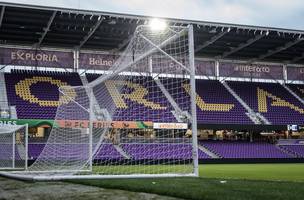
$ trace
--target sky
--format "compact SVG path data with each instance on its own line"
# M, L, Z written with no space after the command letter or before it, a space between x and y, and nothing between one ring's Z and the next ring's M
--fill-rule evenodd
M28 4L59 7L79 9L103 11L110 12L132 14L145 15L159 17L165 17L194 20L217 22L241 24L271 27L294 29L304 30L304 0L50 0L46 1L40 0L2 0L2 2L8 2Z

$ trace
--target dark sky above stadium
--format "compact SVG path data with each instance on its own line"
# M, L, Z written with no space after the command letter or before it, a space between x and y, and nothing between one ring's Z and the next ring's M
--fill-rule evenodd
M121 13L145 15L164 17L188 19L206 21L221 22L274 27L296 29L304 30L304 0L50 0L46 1L40 0L2 0L5 2L21 3L48 6L52 6L68 8L93 10L102 11Z

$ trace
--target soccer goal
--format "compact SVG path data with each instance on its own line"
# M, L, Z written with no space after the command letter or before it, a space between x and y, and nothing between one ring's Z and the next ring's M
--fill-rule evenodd
M61 87L59 99L60 103L52 130L43 150L37 159L28 169L26 173L16 173L16 176L36 180L84 179L101 178L167 177L190 176L198 176L197 124L196 119L194 55L193 44L193 29L191 25L184 27L171 26L163 30L154 30L149 26L143 25L137 27L134 34L125 50L110 69L101 76L97 78L87 73L88 85L75 87Z
M0 126L0 170L27 170L28 160L28 130L27 125L11 125L9 126Z

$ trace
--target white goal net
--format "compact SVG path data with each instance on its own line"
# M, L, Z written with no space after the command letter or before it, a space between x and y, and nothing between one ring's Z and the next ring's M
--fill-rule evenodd
M28 152L27 137L28 137L27 130L27 125L12 125L8 126L0 126L0 170L7 169L15 170L16 169L27 169Z
M36 179L53 179L90 177L94 178L103 177L145 177L168 176L198 176L197 162L198 156L196 130L195 80L193 49L193 33L192 26L184 27L169 27L164 30L154 31L148 26L138 26L129 44L114 65L100 77L87 73L88 85L75 87L60 87L60 103L52 130L44 149L36 160L29 168L29 173L35 174Z

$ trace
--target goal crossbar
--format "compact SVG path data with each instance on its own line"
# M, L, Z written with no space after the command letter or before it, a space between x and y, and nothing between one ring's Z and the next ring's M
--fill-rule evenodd
M180 37L180 34L185 34L183 33L187 31L186 29L183 29L179 32L178 32L174 35L168 39L164 41L158 47L155 47L150 50L141 56L135 59L134 61L118 70L115 70L115 72L108 74L107 74L103 76L99 79L97 79L88 84L90 85L88 86L93 86L93 87L99 84L104 81L109 79L113 76L127 69L133 65L134 65L140 61L144 58L148 57L150 55L154 52L158 50L158 48L160 48L168 44L172 41Z

